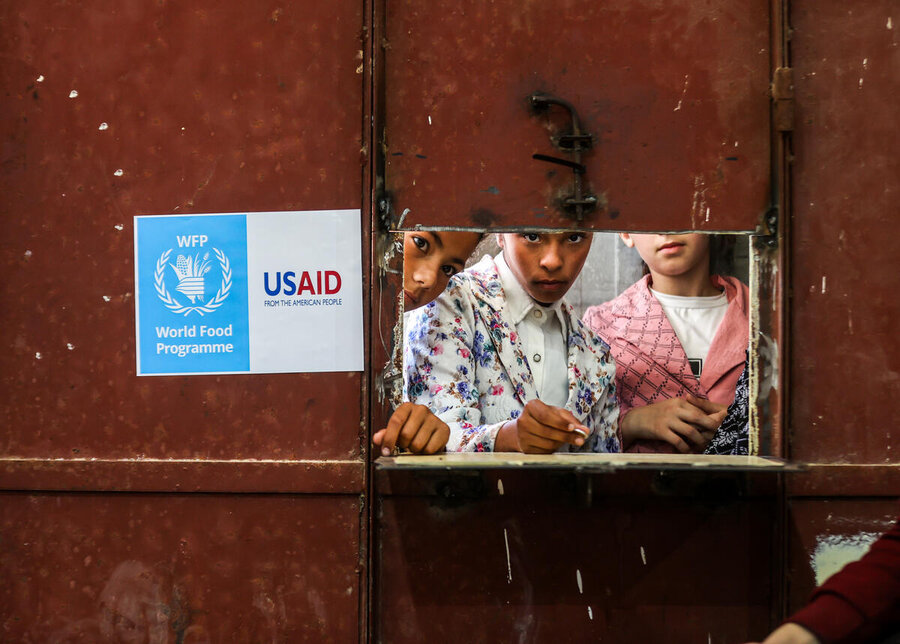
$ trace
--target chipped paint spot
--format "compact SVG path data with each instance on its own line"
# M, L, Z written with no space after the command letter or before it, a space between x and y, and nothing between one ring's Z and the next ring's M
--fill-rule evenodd
M35 358L38 360L40 360L42 359L42 355L40 352L36 352L35 354Z
M74 345L70 343L67 343L67 349L70 351L74 350Z
M116 224L114 227L115 229L120 231L123 230L124 226L121 224Z
M432 119L431 115L428 115L427 120L429 125L432 125Z
M705 197L705 193L707 189L703 176L697 175L694 178L694 192L692 197L691 214L691 228L696 230L696 218L703 215L708 209Z
M511 565L510 554L509 550L507 529L504 527L504 539L506 551L507 564L508 578L508 583L511 583L512 578L511 569Z
M811 557L810 563L816 578L816 586L819 586L848 563L855 561L864 555L873 542L881 535L875 532L860 532L854 535L822 535L818 537L816 547Z
M592 621L593 619L592 609L589 605L587 609L588 611L588 615L590 620Z
M499 495L504 495L504 488L502 480L498 478L497 485Z
M865 80L861 77L860 76L858 83L858 87L860 90L863 86L863 82Z
M31 257L33 253L32 252L31 250L26 250L24 254L24 257L27 259Z
M108 123L104 122L103 122L99 125L98 130L100 131L104 131L108 129L109 127Z
M853 335L853 327L852 310L848 310L848 333L849 335Z
M681 96L676 106L673 111L675 112L679 111L682 107L683 101L687 91L689 83L689 76L687 73L685 76L684 84Z
M643 546L640 547L640 552L643 564L647 566L647 562L645 550Z
M862 64L864 69L867 69L867 65L868 59L866 58L864 58Z
M707 223L709 222L710 212L710 207L707 207L705 213L705 223Z
M827 278L824 274L822 277L821 286L821 293L824 294L826 293L827 285Z
M105 302L110 302L111 300L110 296L106 295L103 295L102 298L104 301Z
M890 30L892 30L893 27L892 22L892 18L889 16L887 19L886 28Z
M39 75L36 79L36 82L40 83L44 82L45 78L43 75Z
M734 145L735 148L739 147L739 144L737 140L736 142L735 140Z
M583 586L581 572L580 574L580 569L576 569L576 581L578 589L580 594L583 594Z
M119 177L123 176L124 172L123 169L119 168L114 173L113 172L114 176Z
M364 65L362 64L364 63L360 63L360 64L356 69L356 74L362 74Z
M78 97L78 93L76 89L75 91L74 89L70 91L69 96L70 99L73 99Z
M405 208L402 212L400 218L398 222L398 228L402 227L406 217L409 214L410 210L409 208Z

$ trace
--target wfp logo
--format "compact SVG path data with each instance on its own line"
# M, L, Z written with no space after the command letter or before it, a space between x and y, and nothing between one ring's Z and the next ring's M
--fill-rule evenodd
M180 235L176 237L179 249L191 249L177 255L173 264L171 260L174 247L164 251L157 260L154 276L155 288L160 299L167 308L174 313L187 316L195 312L201 316L216 311L228 297L232 284L232 273L228 257L217 248L211 246L214 259L210 256L210 252L203 249L208 240L207 235ZM215 286L215 280L210 280L210 273L215 261L219 265L221 277L216 294L207 299L207 295ZM170 283L174 282L174 290L187 298L181 301L171 294L167 285L167 278ZM199 247L199 251L193 251Z

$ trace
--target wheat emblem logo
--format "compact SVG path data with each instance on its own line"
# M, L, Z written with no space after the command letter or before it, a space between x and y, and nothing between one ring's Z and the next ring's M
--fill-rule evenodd
M220 307L229 294L232 283L232 275L229 259L220 249L212 248L213 252L222 272L222 280L216 294L210 299L206 301L206 275L210 272L211 261L209 253L192 255L178 255L174 264L169 263L173 248L163 252L157 261L154 275L155 287L159 297L166 307L174 313L187 316L195 312L201 316L213 312ZM167 265L173 271L178 280L175 290L188 298L190 304L179 302L167 289L164 278Z

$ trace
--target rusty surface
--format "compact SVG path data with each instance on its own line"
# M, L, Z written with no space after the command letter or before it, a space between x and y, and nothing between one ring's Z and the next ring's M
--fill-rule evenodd
M900 337L897 333L900 301L895 295L897 284L897 196L900 191L900 134L896 122L897 99L900 93L898 29L888 22L897 22L895 1L879 0L850 8L840 2L793 2L793 63L797 108L797 127L794 134L795 169L794 174L793 258L791 457L803 461L827 463L900 463L900 407L896 404L900 397Z
M789 516L786 553L789 612L803 604L816 584L865 551L866 545L893 522L900 511L900 474L897 436L900 347L895 327L900 305L892 293L896 290L897 258L893 232L897 224L897 193L900 186L900 163L895 152L900 146L895 110L900 87L896 2L881 0L850 6L834 1L791 0L792 46L796 118L793 140L794 164L791 234L790 429L788 446L790 458L813 463L808 473L788 480Z
M435 495L392 495L380 497L381 570L375 594L379 619L375 627L376 642L469 641L474 628L482 641L517 641L734 642L761 637L768 629L772 579L765 573L774 553L775 495L738 498L722 493L725 478L705 487L674 485L662 491L648 473L633 472L596 487L589 505L576 477L528 476L488 476L481 486L455 477L456 493L440 487ZM392 484L399 490L399 480L407 474L394 472Z
M129 459L107 460L63 459L56 460L1 458L0 463L0 489L19 490L164 492L172 490L182 492L271 492L292 493L359 494L365 491L365 464L359 460L255 461L218 461L190 459Z
M792 497L809 496L837 497L841 496L862 497L891 497L900 495L900 464L882 465L824 464L812 464L800 475L787 478L787 493Z
M133 214L344 208L361 207L362 5L358 2L278 6L230 2L162 3L147 1L125 5L105 1L47 6L25 2L3 3L0 79L5 94L0 112L3 157L0 178L0 262L5 273L0 295L2 419L7 428L0 452L18 457L359 459L362 373L338 374L134 378Z
M788 613L805 604L813 588L845 564L860 557L874 539L893 525L900 513L900 496L893 499L849 499L831 498L795 500L791 501L787 528L790 539Z
M359 583L357 569L359 502L356 498L272 495L187 495L3 494L0 498L4 511L0 520L0 640L12 642L85 642L118 641L158 643L246 641L291 642L356 641Z
M567 120L562 110L551 110L549 116L532 114L527 98L537 90L569 101L578 109L584 131L594 134L594 148L585 155L586 189L606 199L606 207L586 217L584 226L617 230L755 229L770 200L770 9L768 1L703 3L648 0L599 3L583 0L567 3L564 10L554 3L401 1L387 0L385 49L386 189L392 194L395 221L405 214L404 225L497 226L571 226L571 220L559 215L554 204L572 189L572 171L532 159L534 153L565 157L550 142L548 134L559 133Z

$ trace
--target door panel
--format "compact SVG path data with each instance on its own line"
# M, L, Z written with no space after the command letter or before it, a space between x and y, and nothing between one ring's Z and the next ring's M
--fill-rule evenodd
M3 171L0 177L0 251L5 273L0 295L2 355L0 369L4 391L5 455L38 458L85 457L339 459L359 458L362 373L135 378L133 215L225 211L309 210L361 207L362 2L286 6L237 3L100 2L46 6L23 1L3 4L2 83L9 93L3 107Z
M385 0L385 185L393 201L394 225L495 227L572 225L572 219L559 213L557 203L573 190L573 172L568 167L531 158L536 153L572 161L574 156L551 145L550 135L571 128L565 110L553 106L545 115L532 112L527 98L536 91L567 100L576 108L583 130L594 135L594 147L584 154L586 188L606 205L584 219L584 227L620 230L753 230L769 202L769 80L770 76L769 3L764 1L707 3L642 1L523 3L518 0L443 2Z
M762 636L769 627L774 539L778 503L772 491L774 480L764 475L748 486L728 476L711 478L631 472L593 478L592 496L585 497L587 478L531 472L471 475L393 472L386 493L378 498L380 555L376 594L378 642L471 641L474 632L478 641L655 642L734 642ZM731 496L737 489L761 491L745 499ZM423 480L432 483L435 494L423 493ZM380 491L387 477L378 477Z
M353 497L266 495L105 495L3 494L0 533L3 545L0 557L0 626L4 642L97 642L102 641L191 642L257 641L280 642L354 641L357 636L358 602L359 501Z

